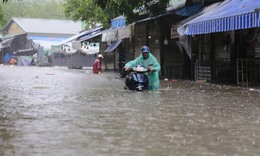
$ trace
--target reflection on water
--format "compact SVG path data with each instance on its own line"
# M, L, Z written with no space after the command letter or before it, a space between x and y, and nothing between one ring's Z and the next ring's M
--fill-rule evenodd
M87 71L81 70L71 70L64 68L24 67L12 67L5 66L0 68L0 81L1 85L0 104L0 154L9 156L18 155L94 155L109 155L113 156L130 155L154 156L185 155L210 155L214 156L225 155L251 156L260 154L260 109L259 101L260 90L253 89L207 84L198 84L190 82L162 82L162 88L157 92L138 92L123 90L123 80L116 78L114 73L104 73L100 75L93 75Z

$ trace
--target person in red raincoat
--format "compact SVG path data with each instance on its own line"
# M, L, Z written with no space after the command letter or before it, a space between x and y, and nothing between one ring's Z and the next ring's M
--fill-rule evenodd
M93 74L100 74L102 69L101 68L101 61L104 57L103 58L102 54L99 54L97 59L94 61L93 68Z

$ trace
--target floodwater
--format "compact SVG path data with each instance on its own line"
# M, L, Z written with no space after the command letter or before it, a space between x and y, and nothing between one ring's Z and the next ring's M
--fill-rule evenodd
M260 156L260 89L246 88L200 83L173 81L161 82L162 88L158 91L150 91L138 92L123 90L124 82L114 73L105 73L98 75L93 75L90 70L80 70L57 67L22 67L0 66L0 156L123 156L253 156Z

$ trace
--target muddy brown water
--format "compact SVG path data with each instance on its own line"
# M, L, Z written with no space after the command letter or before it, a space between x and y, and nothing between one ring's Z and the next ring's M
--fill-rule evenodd
M260 90L256 89L201 83L179 81L175 82L169 81L161 83L161 89L156 92L149 91L139 92L123 90L123 80L119 78L116 73L106 72L99 75L93 75L90 70L77 70L58 67L24 67L0 66L0 155L7 156L73 156L151 156L256 156L260 155Z

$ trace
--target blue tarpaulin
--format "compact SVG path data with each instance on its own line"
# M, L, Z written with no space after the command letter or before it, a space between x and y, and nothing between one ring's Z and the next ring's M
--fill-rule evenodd
M115 49L116 49L118 45L123 41L121 40L116 40L118 41L114 41L105 51L106 52L111 52Z
M6 53L6 55L4 57L4 61L7 63L9 63L10 59L14 56L13 55L12 53Z
M211 10L193 19L186 23L182 26L180 26L184 28L184 34L187 35L205 34L210 33L229 31L235 30L252 28L256 27L260 27L260 12L258 11L260 7L260 0L225 0L225 1L221 3L220 2L218 6Z
M200 3L201 4L198 4L191 6L183 8L179 10L175 11L176 14L182 16L190 16L196 13L202 9L204 5Z
M120 16L111 20L111 28L115 28L122 27L126 25L126 18L124 16Z
M65 37L51 36L28 36L28 38L34 40L49 41L61 41L66 39L69 37Z

